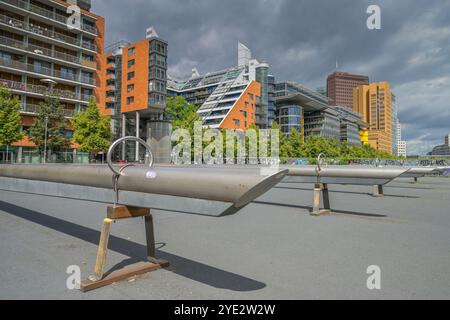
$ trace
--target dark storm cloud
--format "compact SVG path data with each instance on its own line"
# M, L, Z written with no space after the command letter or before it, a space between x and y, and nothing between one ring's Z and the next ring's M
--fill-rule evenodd
M450 130L450 0L423 1L401 0L368 1L363 0L178 0L93 0L93 11L107 18L107 43L124 39L132 41L140 40L145 34L145 29L151 25L155 26L160 36L169 41L169 71L174 76L187 76L195 66L202 73L236 65L237 40L241 41L251 48L255 57L268 61L276 78L298 81L313 88L325 85L326 76L335 69L336 58L340 69L369 75L372 81L390 81L398 100L401 120L405 126L404 135L409 141L410 151L421 152L428 151L434 145L442 143L443 136ZM382 12L382 30L373 31L366 29L366 9L371 4L380 5Z

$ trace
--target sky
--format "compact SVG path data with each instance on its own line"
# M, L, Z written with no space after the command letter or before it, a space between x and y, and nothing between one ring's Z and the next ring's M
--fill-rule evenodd
M299 82L313 89L326 86L326 77L335 70L337 60L340 70L369 76L371 82L388 81L397 97L400 120L403 126L403 139L408 141L408 154L427 154L434 146L443 144L445 135L450 133L450 0L431 0L425 1L403 0L193 0L93 0L92 12L106 17L106 45L120 40L139 41L145 37L146 28L154 25L160 37L169 42L169 74L179 77L190 76L192 68L197 68L201 74L237 65L237 42L241 41L252 50L253 56L270 64L272 73L279 80L289 80ZM369 17L367 10L369 5L378 5L381 9L381 30L368 30L366 22Z

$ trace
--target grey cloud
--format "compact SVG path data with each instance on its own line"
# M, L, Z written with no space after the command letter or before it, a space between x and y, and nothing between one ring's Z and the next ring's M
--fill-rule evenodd
M169 41L169 71L176 76L187 76L193 67L197 67L201 73L229 67L236 63L237 40L242 41L251 48L255 56L268 61L277 78L298 81L313 88L325 85L326 76L334 70L337 57L339 61L340 69L367 74L374 81L386 80L391 83L399 101L400 116L405 128L405 136L410 142L410 151L421 152L424 145L440 144L444 134L450 132L449 102L450 98L450 83L444 81L443 87L431 89L427 84L436 85L436 79L446 78L450 73L450 1L435 0L427 1L399 0L236 0L93 0L93 11L107 18L107 43L123 39L135 41L142 39L148 26L154 25L160 36ZM377 31L366 29L366 10L369 4L379 4L382 10L382 29Z

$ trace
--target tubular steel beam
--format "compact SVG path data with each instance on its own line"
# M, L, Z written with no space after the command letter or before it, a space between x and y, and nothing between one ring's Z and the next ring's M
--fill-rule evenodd
M402 178L422 178L428 175L433 174L439 174L441 173L439 169L440 168L410 168L407 172L401 175Z
M357 185L366 185L370 186L377 185L384 185L399 177L409 171L411 168L379 168L355 166L330 166L324 167L322 166L320 172L320 182L328 184ZM316 166L290 166L282 165L276 170L288 170L287 176L283 181L289 182L306 183L317 183L318 171ZM264 168L268 170L269 166L246 165L188 165L178 166L164 165L168 167L198 168L219 170L230 169L243 172L253 172L256 174L266 170L260 171Z
M319 177L321 183L331 184L354 185L384 185L397 178L409 170L405 168L403 169L361 167L348 166L342 167L322 167L319 175L315 166L283 166L280 168L289 170L288 176L290 176L284 180L287 181L305 183L317 183L317 178Z
M138 166L140 167L129 167L123 170L118 186L121 191L136 192L151 194L165 195L188 198L201 199L231 203L237 208L241 208L269 190L281 181L289 171L283 170L269 176L262 176L254 172L244 173L240 170L213 168L208 169L191 167L192 168L174 167L155 167L151 168ZM112 174L108 166L46 165L0 165L0 176L8 178L31 180L108 189L112 189Z

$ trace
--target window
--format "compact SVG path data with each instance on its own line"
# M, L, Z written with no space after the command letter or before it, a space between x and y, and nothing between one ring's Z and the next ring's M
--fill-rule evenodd
M134 78L135 76L135 72L133 71L134 72L129 72L127 76L127 79L130 80Z
M134 97L133 96L131 97L127 97L127 105L129 105L133 103L134 103Z
M248 94L251 100L254 100L254 95L250 93Z
M132 84L133 85L128 85L127 88L127 92L131 92L134 91L134 85Z
M136 52L136 48L134 47L128 49L128 54L129 56L134 54Z
M240 121L241 120L237 119L232 120L234 121L235 126L240 127Z
M129 61L128 62L128 68L130 68L134 66L135 64L135 60L134 59Z

